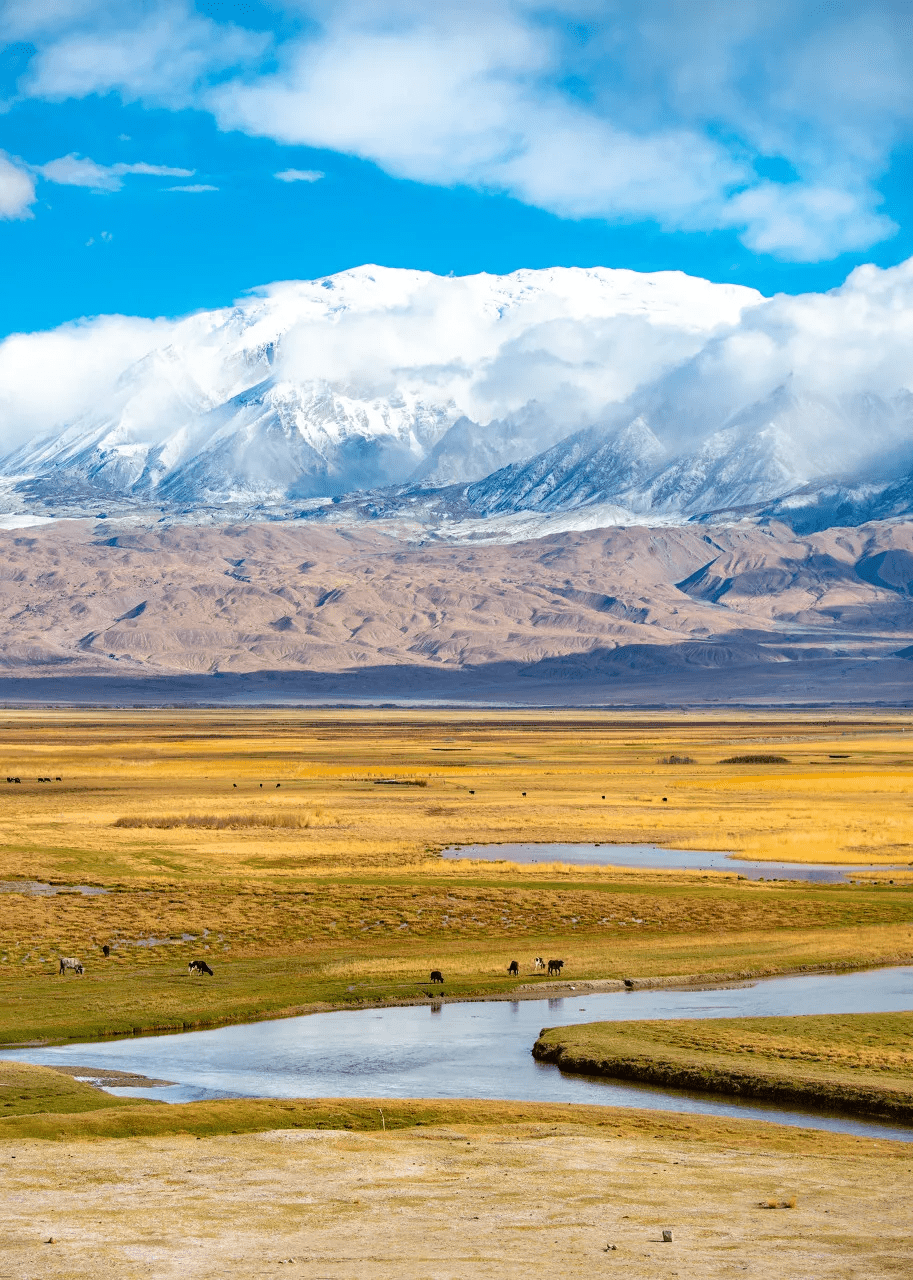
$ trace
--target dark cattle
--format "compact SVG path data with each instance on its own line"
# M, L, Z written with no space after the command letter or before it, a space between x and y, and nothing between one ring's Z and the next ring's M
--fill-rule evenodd
M69 957L61 957L58 976L64 975L68 971L73 971L77 976L82 976L84 972L84 968L81 962L77 958Z
M519 975L519 965L517 961L513 960L510 964L508 968L508 973L511 975Z
M21 779L17 777L15 777L12 781L16 784L21 784Z
M55 779L55 781L62 781L62 779L60 776L56 776Z
M206 974L213 977L213 971L204 960L197 959L189 962L188 966L188 970L191 975L199 975Z
M622 980L626 989L633 989L635 983L630 979L626 978Z
M442 983L445 981L441 971L435 970L430 973L430 983Z
M279 783L277 783L276 786L277 789L281 787L281 784Z
M233 783L233 787L236 788L237 788L237 784L235 783Z
M555 974L560 976L561 971L563 967L564 962L565 961L558 959L548 961L548 976Z
M103 955L106 957L110 957L111 950L110 946L106 943L102 948Z

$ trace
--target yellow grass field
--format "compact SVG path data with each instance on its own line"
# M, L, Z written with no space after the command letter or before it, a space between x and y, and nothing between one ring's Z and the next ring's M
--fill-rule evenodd
M0 1041L61 1038L216 1023L322 1007L418 998L431 967L445 968L448 995L508 991L507 963L516 957L527 985L534 954L561 955L568 975L582 978L778 972L805 966L866 964L908 959L913 951L913 720L909 713L652 715L644 713L343 710L5 711L0 716L0 883L24 880L104 887L106 894L0 892ZM742 881L733 876L616 871L601 868L445 862L437 855L446 844L510 841L636 843L735 851L758 858L869 864L857 885L824 886ZM55 977L60 954L82 958L86 977ZM206 956L216 978L189 979L187 958ZM784 763L720 763L744 755L785 757Z
M657 1084L666 1087L702 1090L883 1117L913 1124L913 1016L913 1012L721 1019L603 1022L546 1030L532 1050L537 1060L555 1063L565 1070Z

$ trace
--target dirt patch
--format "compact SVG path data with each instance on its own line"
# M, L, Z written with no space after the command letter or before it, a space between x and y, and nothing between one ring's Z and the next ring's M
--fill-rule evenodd
M419 1131L369 1133L284 1131L200 1139L181 1136L104 1141L9 1142L0 1157L4 1194L4 1263L10 1273L39 1279L154 1275L157 1280L251 1280L279 1274L316 1280L483 1280L557 1274L571 1278L623 1274L626 1280L725 1280L744 1274L758 1280L811 1275L817 1280L893 1280L909 1273L908 1225L913 1207L910 1152L898 1153L899 1144L838 1139L840 1150L828 1154L744 1149L736 1143L710 1146L691 1143L670 1129L646 1139L595 1134L576 1126L539 1124L481 1129L463 1124ZM865 1214L860 1215L859 1186L866 1187Z

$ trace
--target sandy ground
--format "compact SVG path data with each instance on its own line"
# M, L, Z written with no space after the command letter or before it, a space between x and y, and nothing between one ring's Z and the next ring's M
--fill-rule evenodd
M871 1143L860 1143L860 1156L758 1153L656 1139L628 1139L545 1125L479 1130L430 1129L381 1134L281 1131L255 1135L64 1142L9 1141L0 1152L0 1277L27 1280L110 1277L116 1280L287 1275L329 1280L455 1280L461 1278L620 1276L627 1280L714 1280L738 1276L762 1280L872 1280L913 1276L913 1159L873 1156ZM760 1206L794 1198L795 1208ZM662 1243L662 1229L672 1229L672 1243Z

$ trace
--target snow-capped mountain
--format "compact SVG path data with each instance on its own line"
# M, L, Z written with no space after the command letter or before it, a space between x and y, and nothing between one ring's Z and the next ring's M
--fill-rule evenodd
M275 503L421 479L425 484L470 480L538 451L702 347L710 334L730 325L761 296L742 287L712 284L673 272L643 275L627 271L565 269L521 271L505 277L438 278L428 273L365 267L322 280L276 285L234 307L173 323L164 342L99 386L88 408L7 454L0 473L25 484L32 495L50 493L57 504L67 492L181 503L260 502ZM7 439L18 426L8 408L2 425Z
M69 369L47 367L55 399L34 379L16 378L0 344L0 433L12 445L36 421L46 430L8 450L0 465L6 503L71 514L117 503L177 511L294 513L323 498L356 519L424 512L423 520L497 520L522 513L580 513L586 524L662 521L755 513L804 527L913 514L913 369L908 346L870 343L871 312L854 322L869 275L815 300L812 311L802 299L765 299L753 290L667 273L567 268L447 279L421 272L365 267L321 280L273 285L229 308L154 324L111 317L79 328L80 353L91 347L92 381ZM898 314L913 316L913 272L901 268L884 306L889 334ZM848 299L852 307L828 328L821 318ZM111 341L111 325L140 326L119 344ZM49 359L63 349L60 331L46 336ZM124 365L115 350L135 353Z

